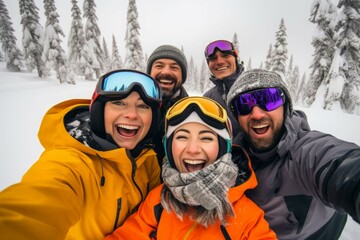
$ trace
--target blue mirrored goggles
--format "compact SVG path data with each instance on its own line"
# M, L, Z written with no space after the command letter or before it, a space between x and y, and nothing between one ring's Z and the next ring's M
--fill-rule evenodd
M246 115L250 114L254 106L258 106L260 108L265 111L272 111L283 105L285 102L285 95L281 89L277 88L263 88L252 91L240 94L233 99L231 103L231 109L235 116L240 115Z
M125 96L135 88L141 91L146 99L142 99L144 100L160 102L162 97L161 89L157 82L150 76L144 73L138 71L132 70L127 70L116 70L102 76L100 79L95 92L92 100L95 101L98 96L120 97Z

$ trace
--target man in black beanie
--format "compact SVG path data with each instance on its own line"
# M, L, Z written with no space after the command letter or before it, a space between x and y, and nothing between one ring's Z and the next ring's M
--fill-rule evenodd
M160 167L162 166L162 161L165 155L164 148L162 144L162 140L164 135L164 127L165 115L168 109L178 100L188 96L186 91L183 86L187 76L187 61L185 56L181 50L171 45L162 45L155 49L148 59L147 66L147 73L153 77L159 84L162 90L163 98L160 110L160 123L157 134L154 138L155 146L155 150L157 154Z

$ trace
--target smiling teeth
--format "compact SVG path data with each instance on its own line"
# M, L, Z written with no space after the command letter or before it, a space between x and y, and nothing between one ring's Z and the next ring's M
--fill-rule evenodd
M269 125L261 125L257 126L253 126L253 128L264 128L268 126Z
M203 164L205 161L199 160L184 160L185 163L193 165Z
M138 126L124 125L118 125L118 127L130 130L137 130L139 127Z
M160 82L164 83L168 83L168 84L173 82L171 80L161 79Z

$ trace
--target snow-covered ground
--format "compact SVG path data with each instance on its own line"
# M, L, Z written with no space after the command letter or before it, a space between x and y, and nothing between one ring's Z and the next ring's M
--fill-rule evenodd
M19 181L21 177L27 170L38 158L42 151L42 148L37 138L37 132L43 116L49 108L60 101L72 98L90 98L95 86L96 82L90 82L83 79L76 79L76 85L61 84L53 77L45 79L38 78L35 72L31 73L22 72L18 73L7 72L3 61L0 65L0 107L1 111L0 124L0 145L1 149L0 168L0 190L10 185ZM337 137L360 145L360 116L347 114L337 111L323 111L317 103L311 108L305 108L295 107L295 108L304 110L307 114L310 126L314 129L327 132ZM341 237L342 240L352 240L359 239L360 233L360 226L350 218Z

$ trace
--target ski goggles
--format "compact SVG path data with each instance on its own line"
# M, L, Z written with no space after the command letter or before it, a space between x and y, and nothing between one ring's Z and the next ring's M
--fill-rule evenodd
M235 50L233 45L231 42L224 40L219 40L209 43L205 49L205 55L206 59L209 59L215 52L216 48L223 52L234 52L234 50Z
M184 98L176 102L167 112L165 118L165 125L167 129L169 122L171 122L171 125L175 125L179 124L189 116L193 111L197 112L199 116L204 122L217 129L223 129L225 124L227 128L229 133L231 134L231 126L227 116L226 110L218 103L211 99L204 97L195 97L193 96Z
M241 94L235 97L232 101L230 105L231 109L235 116L240 115L247 115L251 112L253 107L257 106L265 111L272 111L283 105L285 102L285 95L281 89L277 88L262 88L264 89L259 89Z
M162 95L161 90L157 82L147 74L138 71L132 70L118 70L110 72L104 75L100 78L97 86L92 98L93 103L99 96L118 97L127 96L134 88L138 88L141 92L142 96L146 98L145 100L156 102L160 102Z

